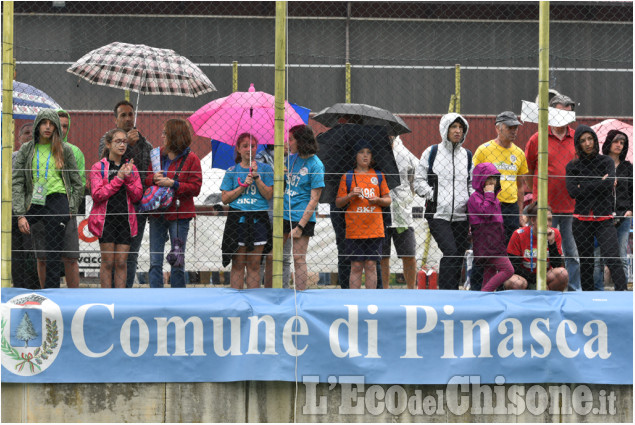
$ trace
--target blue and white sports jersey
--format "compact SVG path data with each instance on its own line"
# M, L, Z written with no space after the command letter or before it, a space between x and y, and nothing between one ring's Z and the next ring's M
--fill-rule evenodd
M266 211L269 207L269 202L260 194L255 182L248 187L242 195L229 204L233 208L245 211L256 211L261 210ZM243 183L249 173L249 168L243 168L239 163L234 166L229 168L225 174L220 189L223 191L230 191L239 188L238 177ZM258 169L258 173L264 184L268 186L273 186L273 169L268 165L261 162L257 162Z
M289 156L285 162L287 169L291 171L285 175L286 185L284 200L284 219L294 222L300 221L310 200L311 194L311 190L325 187L324 178L324 166L320 159L315 155L305 159L300 158L299 154L294 154ZM314 211L309 221L316 222L316 216Z

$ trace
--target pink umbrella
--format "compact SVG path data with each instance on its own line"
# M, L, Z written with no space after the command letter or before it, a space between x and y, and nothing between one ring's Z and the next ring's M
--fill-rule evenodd
M203 106L188 118L196 134L204 137L208 137L230 145L235 145L237 137L243 133L249 133L256 137L260 144L274 144L275 96L263 92L255 91L254 84L251 84L248 92L236 92L223 98L217 99ZM296 125L305 124L300 116L286 100L285 102L285 131L284 138L287 139L289 129Z
M629 144L626 159L631 162L633 161L633 126L615 119L608 119L592 126L591 127L597 134L600 146L600 151L606 139L607 135L610 130L618 130L626 134L629 139Z

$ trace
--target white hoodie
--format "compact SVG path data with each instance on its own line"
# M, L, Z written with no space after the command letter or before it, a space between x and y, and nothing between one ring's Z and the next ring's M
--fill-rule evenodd
M428 170L431 147L429 147L423 152L415 173L414 188L417 194L426 199L426 218L433 218L451 221L467 221L467 202L473 190L471 186L471 157L466 149L461 147L469 130L468 122L460 115L456 113L451 113L443 116L440 121L439 127L442 141L438 146L437 154L434 160L432 170ZM447 139L449 126L459 118L465 125L463 139L455 145ZM439 185L428 185L428 173L435 174Z

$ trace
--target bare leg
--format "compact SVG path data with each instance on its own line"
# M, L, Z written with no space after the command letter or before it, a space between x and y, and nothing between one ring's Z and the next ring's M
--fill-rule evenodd
M260 266L262 254L264 248L263 244L259 246L255 246L253 251L245 253L246 261L246 265L247 271L246 280L247 288L251 289L260 287Z
M273 253L270 253L266 255L265 260L265 274L264 287L267 288L272 288L273 272Z
M351 289L361 289L361 284L362 278L361 280L363 269L363 261L351 261L351 270L349 284Z
M366 274L365 287L367 289L377 289L377 279L376 260L367 260L364 262L365 276Z
M230 273L230 286L235 289L244 289L245 272L246 262L245 254L246 248L244 247L239 247L238 251L233 255L232 260L232 265Z
M521 290L526 289L528 284L525 278L522 277L518 275L514 274L512 277L504 282L504 288L510 290Z
M75 258L71 258L61 257L64 263L65 277L66 283L68 288L79 288L79 269L78 260Z
M416 271L416 257L402 257L403 266L403 270L405 281L406 281L407 289L415 289L417 269ZM382 272L383 270L383 264L382 266Z
M114 243L104 243L100 244L101 254L100 279L100 283L102 288L112 288L112 271L114 263Z
M37 269L38 277L41 289L44 289L45 285L46 271L46 258L39 259L38 257L37 262Z
M119 244L115 246L115 253L114 257L115 267L115 288L126 288L127 272L127 259L130 247L130 245Z
M390 271L390 257L385 257L381 259L381 265L382 285L383 289L389 289ZM405 274L405 267L404 269L404 276Z
M569 281L567 269L563 267L558 267L560 268L555 268L547 272L547 286L549 290L556 291L562 291L566 290Z
M307 236L303 236L299 238L294 238L293 243L293 253L295 268L295 286L297 290L305 290L307 285L308 277L308 271L306 261L306 255L310 238Z

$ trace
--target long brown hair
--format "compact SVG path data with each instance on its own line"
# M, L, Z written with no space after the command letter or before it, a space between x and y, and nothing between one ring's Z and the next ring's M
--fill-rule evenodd
M250 144L252 140L255 141L257 145L259 143L258 142L257 138L249 133L246 132L241 134L237 137L235 148L235 163L239 163L242 162L242 157L239 151L240 146L242 142L244 139L248 139L248 140Z
M316 154L319 150L319 147L312 129L310 126L301 124L293 127L289 130L289 133L292 134L296 141L296 145L297 151L300 156L304 156Z
M179 155L185 151L191 144L192 138L189 124L184 119L170 119L165 122L164 129L167 142L166 145L166 149L174 154Z
M53 132L50 140L51 144L51 155L53 156L57 170L62 170L65 164L64 159L64 148L62 143L61 132L61 128L59 128L59 121L56 123L55 121L44 118L38 122L38 143L41 139L41 136L39 132L39 128L43 121L46 120L50 121L57 130Z

